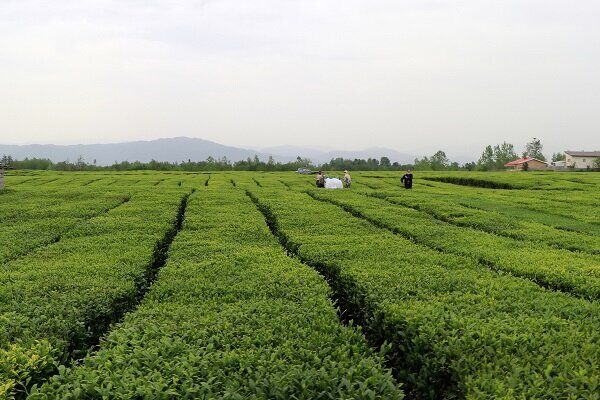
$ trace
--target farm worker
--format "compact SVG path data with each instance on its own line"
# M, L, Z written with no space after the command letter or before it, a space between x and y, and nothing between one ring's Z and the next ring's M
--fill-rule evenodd
M404 184L405 189L411 189L412 187L413 175L411 170L409 169L401 178L401 182L405 183Z
M346 188L350 188L351 184L351 177L347 170L344 170L344 174L343 181Z
M323 171L318 171L317 175L316 176L316 186L320 188L324 188L325 186L325 178L322 172Z

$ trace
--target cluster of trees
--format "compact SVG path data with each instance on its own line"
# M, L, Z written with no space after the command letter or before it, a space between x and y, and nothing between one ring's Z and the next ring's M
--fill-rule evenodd
M454 170L467 169L466 164L462 166L457 162L451 162L443 150L439 150L430 156L424 156L422 159L416 158L413 163L403 164L396 162L392 163L388 157L381 157L380 159L370 158L366 160L362 159L354 159L354 160L339 158L333 159L328 163L321 165L320 168L324 170L342 170L346 169L361 170L405 170L409 169L420 170Z
M13 168L18 169L26 169L45 170L50 169L50 167L53 163L47 159L39 159L35 158L31 159L26 159L21 161L14 159L10 156L4 155L0 160L0 165L7 165Z
M475 165L473 169L484 171L503 170L505 164L518 158L518 157L513 144L505 142L494 146L490 145L486 146L481 156ZM543 146L540 139L534 137L531 141L526 144L522 157L531 157L542 161L546 161L546 158L543 153ZM552 156L553 161L558 161L561 156L564 160L564 154L557 153Z
M486 146L476 165L475 169L483 171L497 170L501 170L505 168L503 165L518 158L514 148L514 145L506 142L492 147L491 145Z
M295 161L283 163L277 162L271 157L265 162L260 160L257 156L244 160L232 162L226 158L216 158L210 157L203 161L166 162L153 160L149 162L130 161L117 162L107 166L98 166L95 160L91 163L86 162L81 156L75 162L65 161L55 163L48 159L35 158L20 160L14 159L10 156L5 156L0 159L0 163L4 163L16 169L51 170L64 171L87 171L110 170L119 171L142 170L175 171L294 171L300 168L331 170L342 170L346 169L357 170L403 170L416 168L424 170L431 169L439 170L447 169L451 164L453 168L459 169L458 163L449 163L444 152L439 151L430 158L425 157L421 160L416 159L414 164L401 164L397 162L393 162L387 157L363 159L353 159L335 158L326 163L319 165L312 163L309 159L298 157Z
M491 145L486 146L481 156L476 164L473 164L473 169L485 171L504 170L504 164L517 158L517 154L514 149L514 145L504 142L503 143L492 147ZM522 157L531 157L543 161L548 161L543 153L543 146L540 139L534 137L531 141L526 144ZM566 157L565 153L552 153L551 162L564 161ZM600 169L600 158L594 161L592 169ZM467 163L464 167L468 167Z
M0 164L5 164L17 169L49 170L66 171L86 171L109 170L119 171L140 170L179 171L230 171L234 170L255 171L291 171L300 168L315 168L310 160L299 157L294 161L285 163L275 162L271 156L266 162L260 160L257 156L244 160L233 162L224 157L216 159L210 156L204 161L194 161L190 160L179 162L168 162L152 160L150 162L130 161L117 162L107 166L98 166L95 159L91 164L87 162L80 156L75 162L65 161L55 163L48 159L33 158L21 160L17 160L5 155L0 160Z
M332 159L327 163L323 164L318 168L325 170L337 170L339 171L347 169L352 170L363 170L367 171L380 170L403 170L413 168L413 164L401 164L397 162L393 162L387 157L381 157L380 159L372 158L368 158L367 160L361 159L350 159L338 158Z
M452 170L467 169L466 165L461 167L457 162L450 162L444 151L439 150L430 157L425 156L422 159L416 158L414 162L414 169L417 170Z
M443 151L440 150L430 157L424 157L421 159L415 159L414 166L414 170L475 170L486 171L505 170L505 164L518 158L514 145L510 143L504 142L493 146L491 145L486 146L477 162L470 162L460 165L456 162L451 162ZM526 144L522 157L529 157L538 159L542 161L546 161L543 151L543 146L540 139L534 138ZM551 161L557 161L566 159L564 153L554 153Z

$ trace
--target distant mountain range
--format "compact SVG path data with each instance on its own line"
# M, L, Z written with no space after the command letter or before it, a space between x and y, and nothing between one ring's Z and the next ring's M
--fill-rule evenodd
M348 151L320 150L308 147L288 146L269 147L255 150L223 145L211 141L195 138L177 137L163 139L106 144L54 145L0 145L0 156L9 155L16 159L33 158L47 158L54 162L67 161L76 161L81 155L88 164L96 161L97 165L109 165L115 162L128 161L136 161L147 162L151 160L177 162L190 160L195 161L203 161L209 157L218 158L225 157L229 160L234 161L243 160L256 155L262 160L267 160L270 155L277 161L285 162L295 160L297 156L307 158L316 163L324 163L335 157L351 158L379 158L383 156L389 157L392 162L408 163L413 161L415 157L407 154L400 153L392 149L378 148L372 148L359 151Z

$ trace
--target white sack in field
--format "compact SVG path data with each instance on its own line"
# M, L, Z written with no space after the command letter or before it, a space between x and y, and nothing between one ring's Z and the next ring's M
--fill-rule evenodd
M343 187L342 181L340 179L334 178L326 178L325 181L325 188L330 189L342 189Z

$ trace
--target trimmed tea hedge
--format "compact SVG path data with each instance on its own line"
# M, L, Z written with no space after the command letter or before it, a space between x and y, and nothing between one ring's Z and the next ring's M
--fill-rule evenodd
M410 208L402 207L402 200L397 202L395 197L383 199L371 198L352 193L337 197L335 193L319 192L315 196L333 201L340 205L349 207L384 226L422 244L447 252L466 256L497 269L509 272L529 279L543 286L572 293L582 297L593 299L600 299L600 257L595 255L579 254L534 243L528 243L472 229L459 227L438 220L427 214Z
M10 260L23 255L37 247L49 244L59 239L62 234L71 229L78 223L103 213L125 202L128 198L126 192L103 193L99 194L92 191L76 190L65 191L55 189L48 191L30 191L25 198L21 192L11 192L3 196L0 211L1 228L0 233L0 265Z
M166 193L133 193L130 201L103 214L88 220L63 235L60 241L32 252L25 256L3 265L0 277L0 398L9 398L21 394L30 386L54 371L61 364L93 345L110 324L137 302L138 296L142 294L162 249L162 244L172 233L182 195L181 191Z
M345 310L364 326L364 330L374 343L391 342L392 348L390 355L401 381L406 382L413 396L426 398L595 398L599 389L600 364L600 310L596 303L545 290L529 281L494 272L468 258L438 252L411 242L349 214L339 207L314 200L307 195L288 190L275 192L247 185L248 189L266 211L289 250L322 271L345 300ZM340 197L350 195L346 190L334 193Z
M404 193L375 191L366 193L374 196L386 199L400 205L422 211L440 220L457 226L468 227L490 233L528 242L532 244L537 243L544 244L557 248L596 254L600 254L600 238L587 234L556 229L543 224L520 219L497 212L482 210L454 203L442 197L433 197L428 193L414 191L408 194Z
M173 243L167 264L139 308L128 316L103 342L99 351L72 369L66 369L32 394L30 399L131 398L314 399L400 399L403 395L388 371L381 367L382 357L372 352L362 336L353 328L342 326L328 297L330 291L324 280L312 269L288 257L271 234L262 216L242 190L233 188L228 179L213 179L208 186L200 188L190 199L184 227Z

